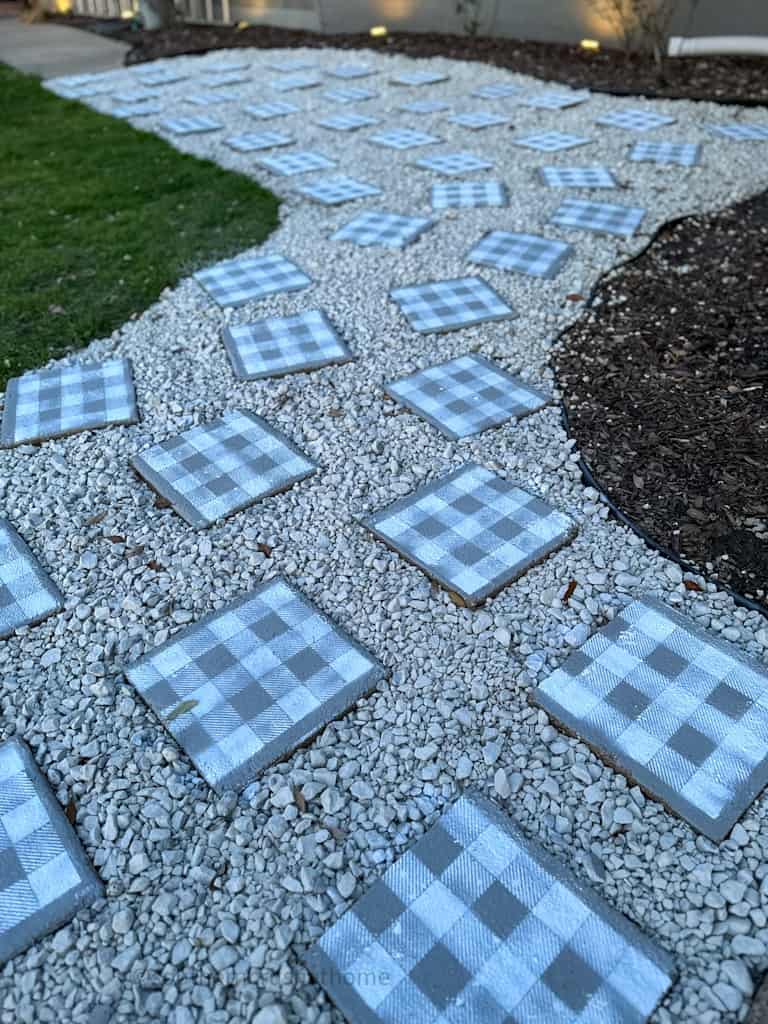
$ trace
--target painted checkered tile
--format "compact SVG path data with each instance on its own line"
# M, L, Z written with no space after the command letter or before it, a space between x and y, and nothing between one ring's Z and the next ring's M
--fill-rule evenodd
M431 114L444 111L450 109L450 105L446 102L437 100L418 100L403 105L398 108L400 111L415 114Z
M369 127L379 123L378 119L355 113L341 113L329 116L317 122L318 126L331 130L347 132L355 131L363 127Z
M347 202L380 195L382 194L380 189L372 185L346 176L340 175L316 180L298 188L298 192L324 205L337 205Z
M158 114L162 112L162 105L158 103L152 103L148 102L146 103L123 105L117 105L110 110L110 115L116 118L121 119L139 118Z
M401 128L377 132L368 137L368 141L383 147L393 148L399 150L406 150L412 148L439 143L441 139L430 134L407 128Z
M630 161L647 161L663 165L672 164L687 167L695 166L700 162L701 152L701 145L688 143L655 142L637 141L630 152Z
M395 84L417 86L429 85L448 80L449 75L434 71L410 71L396 74L390 80Z
M472 276L464 278L425 283L397 288L390 292L390 296L398 305L412 328L421 333L440 333L484 322L510 319L516 316L515 312L482 278Z
M220 306L239 306L275 293L301 290L312 283L311 279L297 266L283 257L274 254L224 261L194 274L195 278Z
M499 207L507 206L509 202L509 195L506 186L500 181L452 181L438 183L432 186L431 201L433 209Z
M709 124L704 126L710 133L719 135L733 141L768 141L768 124L763 125L755 124L743 124L735 122L727 124Z
M464 127L475 130L483 129L489 127L509 124L510 118L503 115L485 111L476 111L456 114L446 118L449 122Z
M179 633L126 670L126 677L185 751L213 790L243 789L261 771L296 748L372 690L385 673L376 659L319 611L304 595L279 576Z
M327 74L336 78L348 80L371 76L375 74L375 70L368 65L351 62L338 65L333 68L327 70Z
M324 155L313 151L300 151L296 150L289 153L260 158L258 163L271 171L284 176L291 176L317 170L331 169L336 166L335 162Z
M85 363L31 372L8 381L0 437L1 446L7 447L64 436L81 431L137 422L138 414L130 362L125 359L113 359L98 363Z
M331 236L332 241L348 241L361 246L382 246L400 248L410 244L433 225L433 221L429 218L399 215L381 211L363 211Z
M557 240L548 239L535 235L502 231L490 231L467 253L467 259L471 262L490 266L503 270L514 270L533 276L552 278L558 273L573 252L573 245Z
M331 364L347 362L352 359L352 354L322 310L313 309L293 316L267 318L251 323L225 328L223 339L233 368L238 379L250 380L315 369Z
M316 472L316 464L308 458L283 435L258 416L247 411L232 410L212 422L191 428L152 447L131 459L132 466L158 494L165 498L185 521L195 527L206 527L247 507L262 499L281 492Z
M276 131L264 131L262 132L247 132L232 136L224 140L225 144L239 152L253 152L293 144L295 140L286 134Z
M250 69L252 66L250 61L246 59L232 59L220 61L207 65L205 73L209 75L222 75L237 72L241 72L246 69Z
M614 204L600 203L577 199L565 199L551 217L551 223L563 227L581 229L625 237L629 237L636 231L643 219L646 211L642 208Z
M283 92L313 88L322 84L322 79L316 74L300 74L288 75L282 78L274 80L270 83L270 87L276 91Z
M589 99L590 95L588 91L577 92L573 91L545 91L543 92L533 92L522 97L519 101L522 105L536 109L560 110L580 104Z
M142 88L130 87L129 88L121 89L112 94L111 99L114 104L119 105L131 106L157 100L158 96L157 91Z
M507 98L519 94L521 90L519 86L516 86L503 82L485 84L472 92L471 95L476 98L491 99L498 99Z
M143 86L156 87L177 83L189 77L176 70L172 70L168 68L159 68L137 73L136 78Z
M618 184L611 171L602 165L565 167L553 165L539 167L539 174L543 183L549 187L606 188L616 188Z
M474 607L496 594L571 539L576 530L572 521L540 499L475 463L469 462L451 474L430 484L364 520L364 525L379 539L448 590L459 595L467 606Z
M0 517L0 640L10 636L17 628L40 623L63 607L63 598L59 590L43 570L25 542L7 521Z
M488 161L471 153L463 151L433 155L417 160L414 165L423 169L430 170L450 176L456 176L481 170L492 169L492 164Z
M533 699L562 724L699 831L715 841L722 840L768 782L768 674L765 667L654 598L645 597L628 605L612 622L595 633L534 691Z
M282 74L295 74L299 72L305 72L315 68L316 65L309 61L301 59L283 59L270 61L266 62L266 67Z
M385 391L392 397L428 421L450 439L456 440L477 434L517 418L521 418L543 407L550 400L544 393L525 384L483 357L473 354L467 354L417 372L387 385Z
M335 103L344 104L350 104L360 102L364 102L376 98L377 94L374 92L363 88L351 86L344 86L327 90L323 93L323 97Z
M467 1024L644 1024L673 982L674 961L594 892L581 885L567 868L522 833L494 804L472 791L460 796L441 817L319 940L304 957L305 964L348 1020L360 1024Z
M629 130L643 132L658 127L675 123L675 118L659 114L655 112L636 108L617 111L613 111L597 119L595 123L604 126L618 127Z
M206 107L226 104L238 101L240 98L238 94L223 89L216 92L210 93L197 93L187 96L185 101L192 105L200 107Z
M591 140L584 137L557 131L543 131L518 138L514 138L510 141L516 145L547 153L561 151L590 143Z
M159 123L161 128L173 134L182 135L211 132L222 129L224 125L210 117L202 116L182 116L167 119Z
M5 963L46 935L72 920L76 914L104 896L103 886L90 864L72 827L26 745L14 737L0 745L0 963Z
M244 108L246 113L259 120L267 120L285 116L299 112L300 108L293 104L281 101L274 101L255 105L249 105Z
M223 88L246 83L250 81L250 76L242 73L243 71L231 70L229 71L223 71L211 72L203 76L201 80L203 84L211 88Z

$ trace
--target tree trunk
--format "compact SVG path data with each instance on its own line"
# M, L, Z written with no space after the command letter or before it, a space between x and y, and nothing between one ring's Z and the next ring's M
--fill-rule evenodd
M144 28L148 30L154 30L168 27L176 23L177 17L175 6L173 0L140 0L140 12Z

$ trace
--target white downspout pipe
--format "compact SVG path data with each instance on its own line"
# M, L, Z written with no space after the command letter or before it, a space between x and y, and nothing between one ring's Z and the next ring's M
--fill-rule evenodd
M728 55L763 56L768 56L768 36L732 36L686 37L674 36L670 38L668 48L668 56L673 57Z

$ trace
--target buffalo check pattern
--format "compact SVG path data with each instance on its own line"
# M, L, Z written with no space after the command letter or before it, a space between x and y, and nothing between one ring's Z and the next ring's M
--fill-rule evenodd
M441 817L307 952L304 962L349 1021L361 1024L481 1022L496 1024L644 1024L673 982L673 960L595 893L584 887L536 842L526 839L518 827L491 802L472 792L460 796Z
M314 473L318 467L282 434L257 415L241 410L232 410L212 422L191 428L152 447L131 460L132 466L176 511L186 522L195 527L206 527L249 506L259 500L280 493Z
M267 120L292 114L297 112L301 109L293 104L282 101L274 101L253 105L249 105L244 108L246 113L259 120Z
M0 745L0 963L5 963L39 939L70 921L78 912L103 897L103 886L88 861L73 829L26 745L15 738Z
M768 141L768 124L763 125L757 124L743 124L735 122L727 124L710 124L705 126L709 132L734 141Z
M509 194L505 185L498 181L458 181L456 182L441 182L432 186L431 201L433 209L438 210L452 208L464 208L501 207L509 205Z
M279 576L178 634L128 668L125 675L191 759L208 784L216 791L244 788L257 773L290 752L372 690L385 671L369 653L321 613L305 596Z
M398 109L403 112L417 114L431 114L441 112L450 109L450 105L446 102L438 100L418 100L402 105Z
M341 131L354 131L364 127L368 127L378 123L378 119L371 117L355 113L340 113L335 115L331 115L322 119L317 122L319 126L332 130Z
M617 182L610 170L601 165L564 167L553 165L539 167L539 174L543 183L549 187L606 188L617 188Z
M485 111L477 111L473 112L465 112L450 116L447 120L462 127L477 130L509 123L510 119L503 115Z
M344 86L327 90L323 94L324 98L336 103L343 104L350 104L358 102L364 102L376 98L377 93L363 88L350 86Z
M471 95L476 98L489 99L498 99L507 98L516 95L521 91L519 86L515 86L507 83L499 82L501 83L489 83L482 86L472 92Z
M347 176L338 175L323 179L319 179L299 187L298 192L324 205L337 205L347 202L375 196L381 195L380 189L368 183L359 181Z
M0 640L10 636L17 628L39 623L63 607L63 597L58 589L49 578L23 540L7 521L0 518Z
M322 85L322 80L318 75L310 73L299 73L290 75L274 80L270 84L271 88L279 92L283 92L307 89Z
M361 213L331 236L332 241L347 241L362 246L382 246L400 248L409 244L432 226L433 221L429 218L399 215L381 211L366 211Z
M32 372L10 380L7 387L0 439L3 446L7 447L69 435L80 431L138 422L138 415L130 361L123 359L112 359L98 363L85 363Z
M692 621L657 600L647 597L629 604L612 622L597 632L536 689L533 699L562 724L711 840L721 841L768 782L768 674L765 667L697 626Z
M434 71L412 71L399 73L392 77L391 81L396 84L415 86L420 86L432 84L448 80L448 75Z
M450 439L456 440L477 434L515 418L520 418L541 408L550 400L543 392L528 386L483 357L473 354L467 354L417 372L387 385L385 389L390 396L429 422Z
M393 148L399 150L403 150L441 142L440 139L430 134L407 128L398 128L378 132L368 137L368 141L384 147Z
M590 95L589 91L579 92L545 91L526 95L519 100L522 105L536 109L559 110L580 104L586 101Z
M246 132L231 136L224 140L226 145L235 150L244 153L284 146L292 144L295 140L287 134L276 131L265 131L261 132Z
M481 170L491 169L493 165L488 161L471 153L461 151L451 153L434 155L420 159L415 162L415 166L450 176L456 176Z
M625 237L629 237L636 231L643 219L646 211L642 208L615 204L601 203L578 199L565 199L551 217L551 223L562 227L580 229Z
M584 137L552 130L529 134L530 135L511 139L513 144L539 151L548 153L561 151L587 144L592 141Z
M291 176L317 170L329 169L335 167L335 162L322 154L312 151L298 151L260 158L258 163L274 173L286 176Z
M663 165L672 164L687 167L695 166L700 162L701 148L700 144L661 142L639 141L633 145L629 158L633 161L647 161Z
M573 252L573 246L564 242L524 233L513 233L505 231L490 231L470 251L466 256L469 261L505 270L514 270L533 276L552 278L558 273Z
M173 134L182 135L212 132L223 128L223 124L210 117L193 115L168 118L160 123L160 127Z
M659 114L653 111L648 111L641 109L633 108L609 113L597 119L595 123L605 126L618 127L628 130L642 132L658 127L675 123L675 118Z
M350 361L352 354L322 310L313 309L293 316L268 318L252 323L225 328L223 335L225 346L236 375L239 379L249 380L282 375L289 373L314 369L331 364Z
M573 522L541 500L477 464L469 462L451 474L430 484L366 519L363 523L375 536L448 590L459 595L468 607L477 606L525 573L532 566L569 541L575 532Z
M239 306L275 293L297 291L311 285L311 279L293 263L278 254L225 261L198 272L193 276L220 306Z
M513 318L517 314L485 281L477 277L465 277L459 279L445 280L401 287L391 291L390 296L398 305L413 329L421 333L444 332L480 323Z

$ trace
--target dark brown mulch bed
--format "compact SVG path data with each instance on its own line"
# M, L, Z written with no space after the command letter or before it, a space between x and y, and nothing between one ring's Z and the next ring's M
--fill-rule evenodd
M577 46L497 38L472 38L448 34L397 32L378 42L366 33L329 35L263 26L236 29L231 27L187 25L151 32L123 23L71 16L53 19L72 25L103 32L133 45L126 62L137 63L164 57L230 47L315 47L364 48L419 57L440 56L479 61L569 85L624 94L651 94L661 97L686 98L768 103L768 60L757 58L731 57L675 59L667 62L664 81L660 82L652 61L635 57L629 58L622 52L604 49L597 53L584 52Z
M555 365L572 431L594 476L616 505L656 541L740 593L765 603L768 584L768 198L768 191L719 213L681 219L665 227L642 255L602 282L586 315L563 335ZM713 563L714 574L706 571L706 563Z

